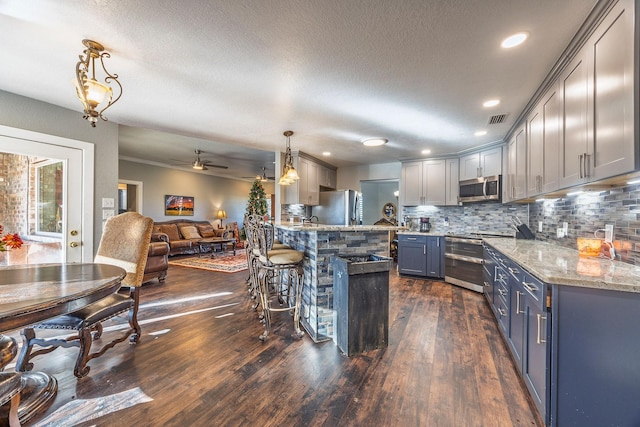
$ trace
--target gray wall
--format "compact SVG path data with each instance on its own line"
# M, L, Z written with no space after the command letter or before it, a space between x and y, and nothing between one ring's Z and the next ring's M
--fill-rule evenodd
M103 197L117 199L118 159L118 127L116 123L99 121L96 128L92 128L88 122L82 118L81 105L78 100L77 111L67 109L0 90L0 124L12 127L91 143L95 145L94 190L94 254L97 249L102 232L101 203ZM69 96L72 100L76 98L74 90L70 87Z
M398 210L398 201L394 194L399 188L399 182L395 181L364 181L360 183L363 202L363 207L362 224L367 225L373 224L382 218L382 209L385 204L390 202L395 204ZM396 218L400 219L396 213Z
M218 225L219 221L216 217L218 209L225 209L227 216L223 223L236 221L241 229L252 183L250 182L228 179L196 172L192 172L133 162L120 159L119 164L120 179L139 181L143 182L143 214L152 218L157 221L162 221L182 218L187 219L211 221L214 225ZM164 195L193 196L195 201L194 215L181 217L171 216L164 216ZM273 183L263 184L266 194L273 193Z

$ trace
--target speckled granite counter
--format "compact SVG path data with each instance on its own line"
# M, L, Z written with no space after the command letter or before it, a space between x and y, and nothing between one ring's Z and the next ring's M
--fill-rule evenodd
M284 222L275 224L276 238L295 249L305 252L304 267L304 276L301 313L303 326L315 342L327 341L334 338L333 287L333 272L331 266L331 258L339 254L351 255L355 254L370 253L385 256L389 256L390 240L390 232L404 228L392 226L344 226L313 224L292 224Z
M599 258L579 256L578 251L554 245L546 242L508 238L488 238L483 241L510 258L539 279L549 284L568 285L589 288L640 293L640 266Z

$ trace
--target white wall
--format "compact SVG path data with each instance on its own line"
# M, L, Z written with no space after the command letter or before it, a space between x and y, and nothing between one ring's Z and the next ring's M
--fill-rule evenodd
M94 187L94 254L97 249L102 232L101 201L104 197L117 199L118 158L118 127L116 123L99 121L96 128L92 128L88 122L82 118L81 105L78 100L78 111L71 110L53 105L0 90L0 124L3 125L86 142L93 144L95 148ZM69 94L71 99L77 98L71 86Z
M244 181L223 178L206 174L156 166L123 160L119 160L119 179L143 182L143 214L152 218L157 221L163 221L182 218L196 220L207 220L218 226L219 221L216 217L218 209L225 209L227 216L223 223L236 221L241 229L252 183ZM164 216L164 195L193 196L195 201L194 215L181 217L171 216ZM271 193L275 190L273 183L263 183L266 193Z
M337 175L337 189L349 189L360 190L360 181L375 180L382 180L395 179L399 180L401 176L401 162L392 162L390 163L352 166L338 168Z

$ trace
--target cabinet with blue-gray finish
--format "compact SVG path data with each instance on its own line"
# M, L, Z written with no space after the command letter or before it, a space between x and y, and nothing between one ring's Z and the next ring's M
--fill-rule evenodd
M398 273L419 276L427 276L427 236L422 235L404 234L398 235Z
M440 278L444 277L444 250L445 246L444 237L440 236L426 236L427 248L427 269L426 273L427 277Z

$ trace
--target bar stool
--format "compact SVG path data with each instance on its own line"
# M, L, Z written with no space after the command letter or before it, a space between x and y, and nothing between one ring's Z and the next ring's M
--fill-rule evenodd
M254 241L258 249L256 282L262 308L262 320L265 326L265 331L258 337L262 341L266 340L271 331L272 321L271 312L291 312L293 319L294 337L301 338L304 334L300 328L300 311L302 287L304 253L293 249L273 249L269 250L268 241L269 230L263 221L259 221L254 229Z

